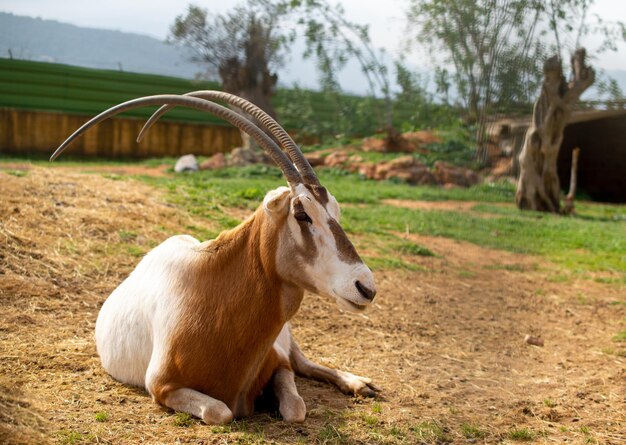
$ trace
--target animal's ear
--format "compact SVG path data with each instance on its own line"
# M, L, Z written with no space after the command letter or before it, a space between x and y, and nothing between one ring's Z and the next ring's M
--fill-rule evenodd
M263 202L263 206L266 213L271 216L279 214L285 209L289 202L290 190L288 187L278 187L280 188L271 191L267 194Z

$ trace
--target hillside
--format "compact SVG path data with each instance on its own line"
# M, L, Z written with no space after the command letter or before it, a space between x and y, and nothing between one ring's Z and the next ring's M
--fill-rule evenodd
M0 57L10 57L9 50L13 58L37 61L54 62L87 67L157 74L186 78L193 78L201 70L197 65L186 60L184 51L148 36L117 31L80 27L55 21L21 16L0 12Z

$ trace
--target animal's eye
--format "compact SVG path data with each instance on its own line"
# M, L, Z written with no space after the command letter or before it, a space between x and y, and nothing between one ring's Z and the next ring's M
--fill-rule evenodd
M309 223L310 224L312 224L312 220L311 219L307 213L303 211L299 211L295 213L294 216L298 221L305 221Z

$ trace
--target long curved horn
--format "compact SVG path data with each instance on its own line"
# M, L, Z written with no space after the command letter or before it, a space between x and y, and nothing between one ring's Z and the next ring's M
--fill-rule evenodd
M319 186L320 182L310 164L297 145L285 130L270 116L264 111L252 103L242 98L226 92L210 90L201 90L184 94L184 96L198 97L203 99L216 100L222 101L242 109L246 113L254 117L264 128L268 129L285 150L302 175L305 183ZM141 141L147 132L160 117L174 106L168 105L164 105L153 114L141 130L137 138L137 142Z
M117 105L108 109L84 124L63 142L55 151L50 158L51 161L58 157L70 143L88 129L100 122L124 111L144 106L161 105L183 106L211 113L229 122L253 137L281 169L290 185L303 183L302 177L286 155L270 137L249 120L235 112L218 104L194 97L177 95L157 95L138 98Z

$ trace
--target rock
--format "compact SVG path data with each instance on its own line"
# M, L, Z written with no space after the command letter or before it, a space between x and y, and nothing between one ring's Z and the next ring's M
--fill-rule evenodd
M458 186L467 187L477 184L481 182L480 176L471 170L460 167L453 166L441 161L435 162L433 172L439 184L454 184Z
M543 347L544 345L544 341L542 338L529 335L526 335L524 339L525 343L536 346Z
M386 176L386 179L390 179L395 178L400 179L412 185L435 185L437 182L433 174L429 171L427 167L419 165L414 166L402 169L393 169L389 170Z
M364 176L369 179L375 179L376 165L372 163L363 163L359 165L358 164L358 169L357 171L359 174Z
M408 168L417 165L423 165L412 156L408 155L406 156L399 157L388 162L388 164L391 168L396 169Z
M414 166L412 170L411 184L420 185L436 185L437 182L435 177L426 166Z
M441 143L442 139L431 131L415 131L411 132L403 133L402 136L406 139L415 143L423 145L426 145L434 143Z
M193 154L189 154L183 156L179 158L174 167L174 171L178 173L189 171L198 171L198 163L196 158Z
M323 156L317 153L307 153L309 154L305 154L305 158L308 160L309 164L313 167L324 165L325 160Z
M362 146L362 150L368 152L385 152L387 151L384 139L374 138L369 137L363 140Z
M199 168L202 170L217 170L226 167L226 161L225 157L223 153L220 152L215 154L200 164Z
M403 178L412 178L417 173L421 174L425 169L427 171L426 167L412 156L408 155L397 158L390 161L379 163L375 168L373 178L379 180L388 179L392 177ZM405 170L410 172L408 173L397 174L400 172Z
M342 151L337 151L328 155L325 159L325 166L330 167L334 167L343 166L348 160L348 154Z
M253 149L238 147L232 150L228 164L230 166L243 166L260 163L272 163L271 158L263 152L258 151Z

